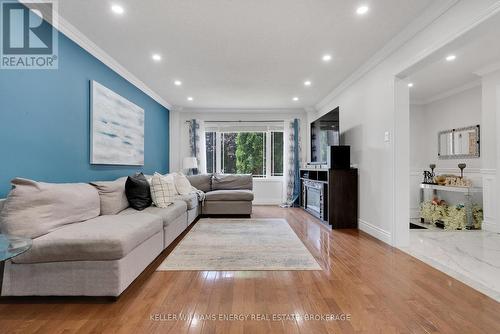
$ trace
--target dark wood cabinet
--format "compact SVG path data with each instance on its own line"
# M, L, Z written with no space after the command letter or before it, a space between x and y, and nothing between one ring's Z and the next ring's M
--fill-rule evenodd
M301 187L300 206L306 211L320 219L324 224L328 225L334 229L349 228L357 228L358 222L358 169L300 169Z

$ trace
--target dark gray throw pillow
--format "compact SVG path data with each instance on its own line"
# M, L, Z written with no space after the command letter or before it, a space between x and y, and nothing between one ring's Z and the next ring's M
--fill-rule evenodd
M148 207L152 204L151 192L150 191L150 186L148 182L143 173L137 173L133 175L128 177L125 186L125 191L127 199L131 207L137 210L143 210Z

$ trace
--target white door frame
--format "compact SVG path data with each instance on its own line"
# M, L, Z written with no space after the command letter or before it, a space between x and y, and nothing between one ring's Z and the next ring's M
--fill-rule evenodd
M460 29L455 33L448 36L408 61L394 74L394 114L393 159L394 164L393 177L394 193L393 204L392 231L391 235L392 239L392 245L396 247L407 247L409 244L409 235L410 201L409 197L410 187L410 181L409 144L410 140L409 107L409 89L404 75L407 71L432 54L448 44L471 30L500 12L500 2L498 2L485 10L468 22ZM499 175L499 166L500 158L497 153L497 182L500 182ZM497 187L497 198L500 198L500 187ZM497 125L499 122L499 117L497 117Z

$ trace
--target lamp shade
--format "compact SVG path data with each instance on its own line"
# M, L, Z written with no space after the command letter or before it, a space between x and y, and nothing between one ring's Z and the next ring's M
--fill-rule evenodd
M183 160L183 169L194 169L198 168L197 158L195 157L185 157Z

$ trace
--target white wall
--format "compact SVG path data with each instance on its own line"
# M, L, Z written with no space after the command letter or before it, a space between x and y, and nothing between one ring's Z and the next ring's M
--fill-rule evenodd
M419 105L411 104L410 107L410 166L412 170L420 172L423 169L429 164L429 156L430 154L427 150L427 145L431 143L427 133L422 133L427 130L426 128L426 119L427 115L425 105Z
M429 169L429 164L436 164L436 173L447 173L459 174L458 163L466 163L465 175L472 180L475 186L482 186L481 166L482 157L473 159L438 159L438 135L439 131L469 126L482 125L482 90L480 85L448 97L423 105L410 105L410 202L411 218L419 218L420 192L419 186L423 178L422 172ZM447 200L463 200L463 198L443 198ZM496 138L482 138L489 143ZM477 201L482 201L482 198L478 196Z
M305 162L307 150L305 148L306 139L307 119L305 111L301 109L289 110L253 110L249 111L239 110L232 110L219 111L198 109L196 110L189 110L175 111L171 112L170 129L170 170L175 171L180 170L182 159L190 155L189 149L188 128L187 120L194 119L199 119L207 121L264 121L268 120L283 121L298 118L301 120L301 139L303 147L302 154ZM254 178L254 204L274 205L283 203L284 185L283 178L264 179Z
M500 170L498 167L500 155L499 151L500 149L500 91L500 70L494 71L484 71L482 79L482 122L483 124L481 136L482 146L482 167L481 172L482 176L484 199L484 221L483 228L491 231L500 232L500 223L498 220L498 207L500 204L500 190L498 184Z
M396 113L397 96L395 94L396 82L395 77L422 57L471 26L479 17L492 10L492 6L498 5L498 1L490 0L480 0L468 1L460 1L426 28L417 33L414 37L359 79L342 90L332 93L329 98L316 106L318 111L308 113L311 120L323 115L340 105L341 127L345 133L344 142L351 145L353 163L357 163L359 167L360 200L359 204L360 228L380 239L386 241L390 239L394 245L403 246L405 241L399 242L393 233L408 228L408 222L395 218L395 210L396 195L400 192L409 194L409 184L407 189L395 189L397 175L401 172L407 176L409 171L399 167L401 157L397 155L395 141L399 140L404 149L409 150L408 131L399 138L395 135L390 142L384 142L384 132L389 131L392 135L397 128L396 123L399 117ZM409 212L409 199L406 208L402 207L403 211Z
M426 116L424 105L412 105L410 107L410 211L410 218L419 218L420 192L420 184L423 178L422 173L428 163L426 148L425 143L427 141L421 133L422 129L425 128Z
M481 87L478 86L473 88L434 102L424 105L410 105L410 116L412 120L410 124L411 151L411 168L423 168L428 169L429 163L435 163L438 169L453 169L459 171L457 164L463 162L467 164L467 169L474 169L478 171L481 168L482 154L480 158L468 159L438 159L438 133L443 130L448 130L468 126L482 125L481 115L482 95ZM490 137L488 141L492 141Z

